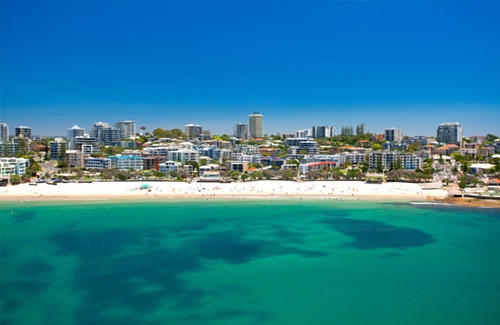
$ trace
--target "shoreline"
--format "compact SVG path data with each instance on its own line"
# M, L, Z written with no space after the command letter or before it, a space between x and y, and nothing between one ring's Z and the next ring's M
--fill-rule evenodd
M448 191L441 189L424 190L416 183L395 182L379 184L368 184L362 181L319 181L303 182L266 180L261 181L230 183L221 183L149 182L145 181L123 182L65 183L60 183L56 186L44 184L33 186L26 183L14 186L0 187L0 202L19 204L27 203L56 202L67 203L74 202L115 203L132 202L172 202L239 201L252 201L256 200L290 202L310 201L329 202L423 202L477 208L500 208L500 201L469 198L456 198L448 197Z
M428 201L432 202L449 204L451 205L476 208L496 208L500 209L500 200L494 200L482 199L463 197L464 198L458 197L446 197L441 199L431 198Z

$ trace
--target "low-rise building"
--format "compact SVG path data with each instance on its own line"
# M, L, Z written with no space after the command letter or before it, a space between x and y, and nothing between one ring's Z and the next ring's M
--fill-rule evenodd
M247 162L240 162L234 161L228 163L228 169L231 171L238 171L242 173L248 170L249 163Z
M282 170L288 170L297 171L298 169L298 165L296 164L290 163L292 164L283 164L281 167Z
M112 168L111 160L110 158L102 157L87 157L89 158L85 158L85 169L96 170L108 169Z
M451 155L452 152L455 152L460 150L460 148L458 145L454 144L447 144L445 145L434 149L434 153L446 155Z
M183 148L176 151L172 151L168 153L168 156L169 160L181 162L183 164L184 164L189 161L194 161L198 162L199 160L199 152L193 149Z
M15 154L21 153L21 144L16 142L12 140L13 141L7 142L0 142L0 157L11 157L17 155Z
M299 154L301 151L305 151L309 154L318 154L319 151L318 147L317 142L309 138L287 138L285 141L285 145L288 146L298 147L297 149Z
M219 170L205 170L202 174L201 171L201 167L200 170L199 181L212 182L217 182L221 180L221 175Z
M324 169L322 168L327 168L332 169L336 167L337 167L337 162L329 161L324 161L326 162L321 162L303 163L299 165L299 172L302 174L306 174L311 171L318 171Z
M142 157L140 156L128 155L117 155L107 157L111 159L111 162L112 168L116 168L120 170L131 170L129 169L138 170L143 170L143 166Z
M463 155L474 157L476 157L478 153L479 147L480 149L480 144L478 143L464 143L463 145L463 149L460 149L460 153Z
M160 171L160 164L164 163L169 160L168 159L167 157L161 156L143 156L143 169L146 170L155 170Z
M348 162L354 165L358 164L363 163L365 162L366 156L364 153L359 153L354 152L350 153L343 153L338 155L340 164L344 165L347 161Z
M29 165L29 160L24 158L20 158L10 157L8 158L0 158L0 176L6 177L7 176L14 175L12 174L21 176L25 174L26 174L26 170Z
M67 150L66 153L66 158L68 162L68 167L75 167L80 168L84 167L85 162L84 161L84 155L81 151L75 150Z
M239 153L235 153L233 156L233 160L237 162L247 162L251 164L252 163L261 163L261 158L263 157L259 154L254 154L250 155Z
M382 164L384 170L389 170L390 168L395 166L399 163L401 164L400 168L410 170L414 170L418 168L422 168L422 158L418 157L411 153L407 153L395 151L377 151L369 154L369 169L376 169L378 166L378 161L380 160Z
M483 157L487 157L494 154L495 152L495 147L491 146L485 146L478 149L478 155L482 156Z
M173 161L166 161L164 162L159 164L159 171L165 173L165 174L169 174L171 172L176 172L180 171L180 168L181 164L177 162Z

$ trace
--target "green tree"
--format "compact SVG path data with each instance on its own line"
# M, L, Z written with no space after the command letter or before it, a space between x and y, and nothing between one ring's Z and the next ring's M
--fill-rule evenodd
M152 173L153 176L157 178L163 178L167 175L163 172L162 172L154 170Z
M258 179L263 179L264 177L264 173L262 171L258 170L259 171L254 171L254 172L250 174L250 178L253 180Z
M491 163L495 165L496 166L492 168L494 172L500 172L500 158L495 158L491 160Z
M278 176L283 179L288 180L294 179L296 175L296 171L290 170L284 170L282 169L278 171Z
M23 182L28 182L30 181L30 177L29 175L25 173L25 174L22 175L21 178Z
M238 180L241 175L241 172L233 170L233 171L230 172L229 175L233 180Z
M247 173L244 173L239 177L244 181L245 181L251 176Z
M154 130L153 129L152 134L157 138L162 138L181 139L186 139L186 136L180 129L176 128L169 130L165 130L161 128L158 128Z
M332 170L332 175L335 179L339 180L345 177L343 168L338 167Z
M376 169L377 173L382 173L384 169L384 167L382 163L382 160L380 156L378 156L377 159L377 164Z
M462 173L468 173L470 170L470 166L468 162L464 162L463 164L462 162L461 169Z
M127 175L126 175L122 173L118 173L115 177L115 179L119 180L120 181L124 181L128 179Z
M353 179L357 179L359 176L359 170L355 169L349 169L346 174L346 179L350 180Z
M443 165L445 162L443 158L442 152L441 154L440 152L439 160L439 164Z
M17 185L21 183L21 178L20 176L15 174L11 174L10 176L11 184L13 185Z
M58 156L58 167L61 168L67 168L69 165L68 159L66 153L66 144L62 142Z
M316 170L311 170L306 173L306 177L310 179L318 179L320 176L320 172Z
M191 165L193 166L193 170L197 172L199 175L199 166L200 166L198 162L192 160L185 163L187 165Z
M166 135L168 134L167 131L161 128L157 128L152 131L152 134L157 138L165 138L169 137Z
M114 168L110 168L112 169L102 169L100 175L101 178L106 179L112 179L118 174L118 170Z
M219 136L217 135L213 135L212 138L216 140L226 141L230 141L230 136L226 134L224 134ZM250 140L248 142L250 145Z
M403 168L402 163L402 161L400 157L398 157L394 166L394 169L397 170L401 170Z
M474 186L480 184L480 181L475 176L466 174L468 175L464 175L459 178L459 186L462 190L463 189L466 187Z
M29 158L30 164L31 165L27 168L26 173L31 176L35 176L36 174L42 170L42 169L39 165L32 157Z
M499 136L492 134L487 134L486 137L486 142L491 144L493 142L497 139L499 138Z
M174 138L181 139L185 139L187 138L186 134L182 132L183 131L177 128L173 128L175 129L171 129L169 133L166 133L170 136L168 137Z
M272 170L268 169L267 169L263 171L263 174L266 179L270 179L275 177L276 176L276 172Z
M402 177L403 173L400 171L394 170L387 172L386 179L389 181L399 181Z
M262 165L259 163L254 162L254 163L249 164L249 168L262 168Z
M417 143L413 143L409 145L407 149L408 152L414 152L418 150L419 146Z
M382 150L382 148L381 144L375 143L372 145L372 150L375 151Z

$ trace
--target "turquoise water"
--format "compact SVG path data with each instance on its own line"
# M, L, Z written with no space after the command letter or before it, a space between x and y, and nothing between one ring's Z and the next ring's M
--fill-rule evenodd
M500 324L500 211L496 209L474 209L389 203L314 201L292 203L288 201L150 202L138 203L31 203L27 204L1 203L1 324L419 324Z

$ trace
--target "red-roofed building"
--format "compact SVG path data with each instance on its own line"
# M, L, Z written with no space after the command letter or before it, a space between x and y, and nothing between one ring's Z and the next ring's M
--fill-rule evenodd
M447 144L445 145L437 148L433 151L437 154L449 155L453 152L459 151L460 147L458 145L452 144Z
M500 179L496 178L491 178L493 179L489 179L487 185L498 186L500 186Z
M325 162L317 162L302 164L299 165L300 173L305 174L310 171L315 171L320 170L324 168L329 168L333 169L333 168L337 167L337 162L334 162L329 161Z
M488 180L487 187L488 191L500 192L500 179L498 178L493 178Z

